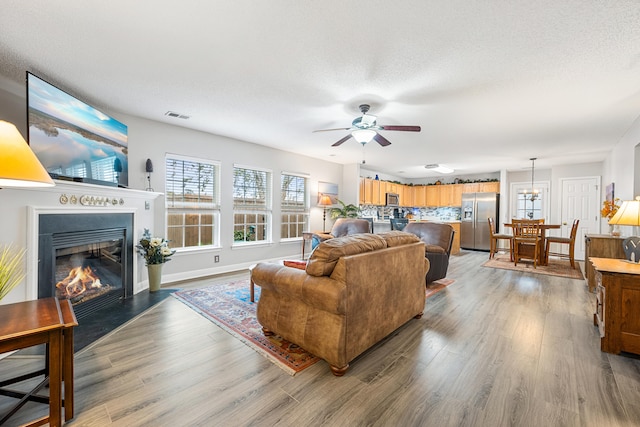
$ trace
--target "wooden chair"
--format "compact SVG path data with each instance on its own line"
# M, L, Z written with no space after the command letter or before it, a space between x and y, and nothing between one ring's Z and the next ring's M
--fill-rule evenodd
M513 261L514 259L513 244L512 240L513 236L508 234L504 234L496 233L496 225L494 219L489 216L488 221L490 233L490 250L489 259L494 258L494 256L497 251L498 241L501 240L505 240L509 241L510 260Z
M540 220L513 220L513 230L514 234L513 239L514 263L516 265L522 259L531 259L535 269L540 261L540 245L542 245L540 231Z
M574 257L575 245L575 241L577 233L579 221L578 219L575 219L572 226L571 232L569 237L560 237L550 236L546 238L546 245L545 249L546 257L545 261L548 265L548 259L550 255L563 258L568 258L570 261L571 267L575 269L575 261ZM567 244L569 248L568 251L568 255L560 252L550 252L550 243Z

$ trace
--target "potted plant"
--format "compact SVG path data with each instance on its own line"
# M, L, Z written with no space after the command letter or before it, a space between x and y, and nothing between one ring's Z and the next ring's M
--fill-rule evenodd
M15 249L11 244L3 246L0 250L0 300L2 299L21 282L24 276L22 261L24 256L25 250L23 249Z
M137 251L143 256L148 270L149 280L149 288L150 292L154 292L160 289L161 279L161 271L163 263L170 261L169 257L175 253L175 250L170 249L168 245L169 241L163 238L157 237L151 237L150 233L148 229L144 229L143 235L136 247Z
M342 200L337 200L341 207L335 207L331 209L330 213L331 219L344 218L355 218L359 216L360 212L360 208L353 204L345 204Z

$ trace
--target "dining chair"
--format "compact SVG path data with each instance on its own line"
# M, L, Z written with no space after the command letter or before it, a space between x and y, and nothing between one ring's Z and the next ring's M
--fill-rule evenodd
M575 260L574 256L575 246L575 241L577 233L579 221L578 219L574 219L573 223L569 237L562 237L550 236L546 238L546 244L545 251L546 255L545 263L548 264L548 259L550 255L563 258L568 258L570 261L571 267L575 269ZM568 254L563 253L559 252L550 252L550 243L564 244L568 244Z
M514 234L513 239L514 263L517 266L518 261L525 259L529 259L533 261L533 267L537 269L537 265L540 261L540 246L542 241L540 231L540 220L520 220L518 221L513 221L513 230Z
M514 236L507 234L496 233L496 225L493 217L489 217L488 222L490 233L490 251L489 258L492 259L497 251L498 241L501 240L507 240L509 243L510 260L513 261L514 259L513 244L512 240Z

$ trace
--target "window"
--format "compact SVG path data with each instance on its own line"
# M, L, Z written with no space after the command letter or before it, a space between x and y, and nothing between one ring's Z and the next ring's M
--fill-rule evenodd
M166 155L166 183L167 237L172 248L184 248L208 246L219 246L217 225L219 221L219 193L218 189L219 175L219 163L203 160L191 159L174 155Z
M303 232L307 227L309 216L308 178L304 176L285 173L281 175L281 239L301 238Z
M509 214L511 218L542 219L549 219L549 184L546 182L536 182L534 186L538 193L532 202L531 197L531 183L511 183L511 195L510 212Z
M234 207L234 243L252 242L270 242L269 234L271 219L271 172L265 170L253 169L246 167L234 166L234 183L233 187Z

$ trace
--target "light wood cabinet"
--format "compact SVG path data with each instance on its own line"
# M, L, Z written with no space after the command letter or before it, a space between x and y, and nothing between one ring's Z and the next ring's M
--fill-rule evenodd
M427 206L426 191L426 186L420 185L422 186L415 186L413 192L414 190L414 203L416 207L422 207Z
M414 186L402 185L400 187L400 205L403 207L415 207L414 201L415 197L414 196Z
M448 185L442 185L440 191L440 201L439 206L450 207L460 207L462 198L462 190L463 184L452 184Z
M499 193L500 191L500 183L498 182L486 182L482 183L479 183L479 192L494 192Z
M617 354L623 351L640 355L640 318L638 314L640 310L640 265L633 263L628 263L618 259L604 258L591 258L596 271L595 277L596 281L596 307L594 315L594 324L599 327L601 338L601 351Z
M440 189L441 185L431 185L429 186L425 186L426 190L426 206L432 207L436 207L440 206Z
M589 291L594 292L596 287L596 274L594 266L589 258L602 258L625 259L625 254L622 245L624 238L617 236L594 234L587 234L585 237L585 266L587 282Z
M400 206L405 207L461 207L462 193L475 192L499 192L499 182L460 184L424 185L417 185L413 186L366 178L360 178L360 186L359 203L362 204L384 206L386 203L386 193L392 193L399 194L400 198Z
M460 253L460 234L461 224L459 223L451 223L451 225L454 229L455 233L451 251L451 255L456 255Z

